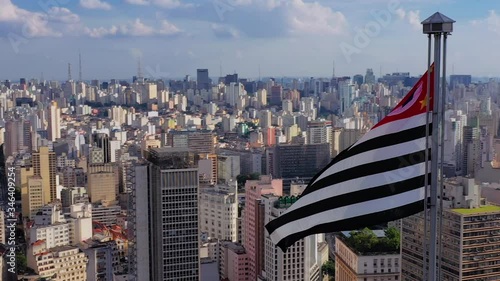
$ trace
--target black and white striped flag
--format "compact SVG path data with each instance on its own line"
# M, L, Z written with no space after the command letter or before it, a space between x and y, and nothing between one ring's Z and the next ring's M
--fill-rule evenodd
M312 179L300 198L279 217L269 222L266 228L273 242L284 251L298 240L313 234L353 230L399 219L423 211L425 195L426 134L431 135L431 118L427 108L427 71L412 89L392 111L352 146L343 151L326 167ZM433 89L429 95L429 110L432 110ZM429 84L433 85L433 74ZM428 161L431 154L429 148Z

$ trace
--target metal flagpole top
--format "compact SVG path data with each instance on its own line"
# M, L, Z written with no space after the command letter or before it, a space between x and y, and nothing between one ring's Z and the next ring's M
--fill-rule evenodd
M453 25L456 21L438 12L435 13L425 20L420 23L423 25L423 33L426 34L447 33L447 34L452 32L453 30Z

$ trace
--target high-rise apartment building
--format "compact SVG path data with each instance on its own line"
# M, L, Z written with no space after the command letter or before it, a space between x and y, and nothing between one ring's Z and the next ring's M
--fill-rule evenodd
M24 217L30 217L36 213L39 208L57 199L56 192L56 156L54 152L49 150L48 146L41 146L39 150L32 153L31 166L21 167L20 170L20 177L19 177L21 188L22 212Z
M4 152L7 157L12 155L20 149L20 145L22 137L22 125L21 121L15 120L10 120L5 123L4 142L5 143L4 148Z
M479 166L480 156L479 128L474 126L463 126L462 151L462 175L467 176L474 176L475 171L477 166Z
M452 178L445 181L444 188L442 243L443 252L440 280L497 280L500 269L500 255L497 254L500 248L500 232L498 228L500 217L500 206L490 205L481 196L480 187L474 183L474 178ZM414 281L423 279L423 250L424 214L420 213L402 220L402 280Z
M59 138L61 137L60 119L61 111L59 107L58 109L58 105L56 101L52 101L48 108L48 137L50 141L54 141Z
M277 105L277 106L281 105L283 97L283 86L279 85L274 85L276 86L271 86L270 93L270 105Z
M129 234L129 274L134 277L130 281L150 280L150 251L149 247L150 243L149 208L149 192L145 186L148 186L148 165L144 163L140 164L136 162L126 166L124 189L128 191L129 200L128 213L129 220L127 226Z
M259 89L257 92L257 101L258 101L260 106L266 106L267 104L267 93L266 89Z
M308 144L316 144L331 143L332 141L332 121L323 120L319 120L317 121L312 121L308 123L308 128L307 132Z
M260 180L248 180L245 184L245 206L243 220L243 244L248 255L249 273L250 280L256 280L257 277L264 268L264 218L264 205L260 202L262 194L274 194L278 196L281 196L283 192L283 181L280 179L274 179L270 176L262 176Z
M87 266L88 259L85 254L78 247L66 245L53 248L48 248L44 240L41 240L34 243L28 250L27 265L34 270L36 274L38 274L40 278L58 280L87 280L86 266Z
M116 176L113 172L101 171L97 171L99 172L88 173L88 184L87 191L91 203L99 203L104 200L105 201L115 201L117 197L116 188Z
M207 187L200 190L200 231L207 234L209 237L221 240L236 242L238 241L238 207L237 188L236 181L225 185L217 185L213 187Z
M248 273L249 269L248 255L245 249L242 244L227 241L223 241L220 243L219 256L219 275L222 280L230 280L247 281L251 280Z
M336 157L339 153L346 149L360 139L362 135L362 131L358 129L332 128L331 155L332 158Z
M149 206L149 231L150 235L149 244L142 246L150 248L150 280L187 280L198 281L200 268L199 253L199 224L198 209L199 183L196 154L184 148L164 148L151 148L146 157L149 162L148 184Z
M230 83L226 86L225 87L225 101L232 106L236 106L238 101L240 97L244 97L246 94L243 84L236 82L234 83Z
M269 110L263 110L259 112L259 124L261 128L268 128L272 126L272 112Z
M115 241L111 241L103 242L92 240L86 240L82 245L83 251L86 255L88 259L87 268L87 281L114 281L114 272L117 268L118 262L118 253L116 243Z
M328 251L326 243L320 243L325 241L323 235L312 235L299 240L287 249L286 254L274 244L270 238L266 233L264 241L264 255L263 266L265 273L265 280L285 281L288 280L303 280L318 281L322 280L321 267L326 260L321 252ZM265 219L264 224L276 218L286 211L296 200L296 197L289 197L287 196L281 197L271 194L264 194L261 198L265 213Z
M217 167L218 176L218 180L222 182L228 182L231 180L236 180L236 177L241 174L240 163L240 155L218 155L217 160L218 169Z

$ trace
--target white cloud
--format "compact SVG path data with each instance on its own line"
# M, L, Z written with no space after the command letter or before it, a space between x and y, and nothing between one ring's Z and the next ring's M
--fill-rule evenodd
M150 4L148 0L125 0L126 3L134 5L148 5Z
M235 38L239 37L239 31L229 26L225 25L215 24L216 23L212 24L211 23L211 28L215 35L220 38Z
M487 26L489 30L494 32L500 34L500 16L494 10L490 10L487 17L484 19L476 20L472 20L471 23L473 26L482 25L487 25Z
M312 3L307 3L302 0L292 0L286 3L288 10L286 14L287 20L292 32L327 34L339 34L343 32L347 26L347 21L345 17L341 12L337 12L316 2Z
M134 5L148 5L152 4L159 7L167 9L182 8L193 7L194 5L193 4L189 4L183 3L179 0L125 0L126 3Z
M52 7L48 12L49 20L59 22L70 24L75 24L80 22L80 17L76 14L72 13L69 9L65 8L57 7Z
M80 6L87 9L94 9L109 10L111 9L111 5L109 3L99 0L80 0Z
M413 28L418 30L422 28L421 23L420 14L420 10L408 10L408 11L402 8L398 8L395 12L395 14L400 18L398 19L403 20L409 23Z
M113 36L117 34L118 30L119 29L115 26L112 26L112 27L108 29L103 27L95 28L91 28L85 27L84 29L84 33L93 38L100 38L108 36Z
M170 9L179 7L182 5L180 1L178 0L152 0L152 3L160 7Z
M154 28L145 24L138 18L135 21L125 25L121 25L119 28L121 34L125 35L136 36L149 36L153 34L154 34Z
M338 34L344 32L347 27L347 21L344 15L340 12L332 10L331 8L318 2L311 2L304 0L232 0L228 1L220 0L216 0L213 2L220 21L224 21L226 16L231 24L250 36L279 36L287 34Z
M48 25L51 15L42 13L29 11L18 7L11 2L11 0L0 0L0 22L9 23L14 24L18 28L19 36L28 37L58 37L62 35L61 33L54 30L50 27ZM49 12L54 11L53 7Z
M404 9L400 8L395 11L395 12L399 18L400 19L404 19L406 14L406 11Z
M160 29L159 29L158 33L165 35L171 35L176 34L181 32L181 31L178 27L171 23L166 20L162 20L161 23Z
M420 11L418 10L414 11L409 11L407 17L407 19L411 26L415 29L420 29L423 27L421 26Z
M138 18L133 21L126 24L118 25L119 26L114 25L109 28L100 27L96 28L85 28L84 33L91 37L96 38L111 36L116 36L118 35L125 36L142 37L155 35L171 35L176 34L182 32L179 28L173 24L163 19L160 24L160 28L156 29L155 28L144 23Z

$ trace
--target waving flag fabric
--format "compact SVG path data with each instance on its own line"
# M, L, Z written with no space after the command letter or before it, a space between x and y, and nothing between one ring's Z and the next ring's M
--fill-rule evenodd
M342 152L326 167L312 179L300 198L280 216L267 224L266 228L273 242L284 251L298 240L313 234L357 229L403 218L422 211L424 207L425 188L426 140L427 127L431 136L431 116L427 126L427 101L426 96L428 79L427 71L411 90L393 110L358 141ZM433 90L430 91L429 110L432 110ZM432 88L434 75L430 75ZM426 160L430 162L430 149ZM430 183L430 171L427 175Z

